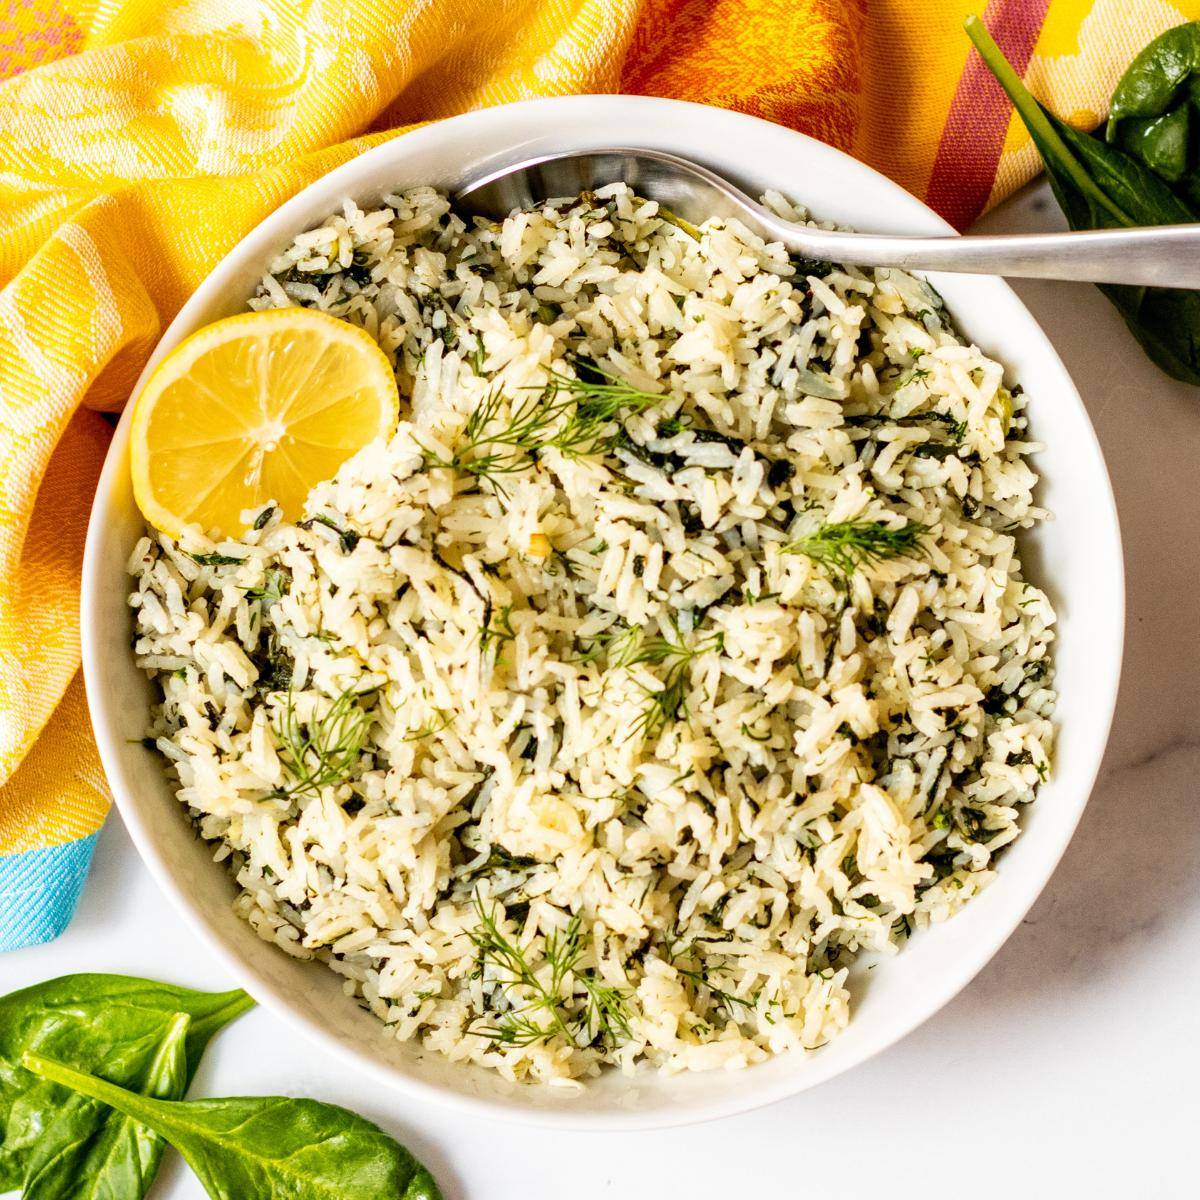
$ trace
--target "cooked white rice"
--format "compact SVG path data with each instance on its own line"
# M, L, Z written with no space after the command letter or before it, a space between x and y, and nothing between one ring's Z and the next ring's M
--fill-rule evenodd
M791 1048L821 1046L849 1020L848 964L861 952L893 952L913 928L948 916L985 885L1049 765L1053 698L1048 652L1054 615L1044 592L1023 579L1013 532L1038 520L1022 397L1004 388L1001 367L956 335L932 289L906 274L796 263L735 224L708 223L699 239L623 186L468 229L441 194L418 188L365 213L352 204L275 260L251 307L314 305L367 328L391 357L411 408L389 444L371 444L309 495L306 522L288 524L272 509L240 540L143 538L132 557L137 659L162 688L150 733L178 782L178 797L238 880L237 912L287 953L324 960L396 1035L523 1080L566 1081L645 1061L669 1070L741 1066ZM495 407L494 434L524 405L556 405L573 394L556 376L598 379L593 367L662 399L627 411L579 454L540 444L489 480L463 426L482 403ZM892 546L873 561L821 561L831 528ZM306 735L345 760L295 762Z

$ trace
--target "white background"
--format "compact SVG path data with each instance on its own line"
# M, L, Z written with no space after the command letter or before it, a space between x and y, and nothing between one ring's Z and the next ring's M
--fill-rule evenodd
M614 1135L551 1133L478 1120L410 1102L346 1075L339 1063L263 1012L253 1012L217 1038L201 1067L193 1095L307 1094L353 1107L397 1135L433 1170L448 1200L592 1200L599 1197L849 1196L920 1200L968 1192L973 1200L1090 1197L1180 1198L1200 1195L1195 1147L1200 1131L1200 737L1200 390L1173 384L1147 362L1106 300L1086 284L1018 283L1016 288L1055 343L1083 394L1112 472L1125 540L1129 610L1125 670L1114 730L1100 781L1066 857L1027 920L982 974L952 1004L889 1052L820 1088L756 1113L688 1129ZM103 833L78 916L67 934L52 944L0 957L0 993L71 971L97 970L133 973L214 990L233 986L152 885L114 814ZM1062 222L1044 184L1024 194L985 222L991 230L1057 229ZM204 1192L173 1157L164 1166L153 1200L200 1200Z

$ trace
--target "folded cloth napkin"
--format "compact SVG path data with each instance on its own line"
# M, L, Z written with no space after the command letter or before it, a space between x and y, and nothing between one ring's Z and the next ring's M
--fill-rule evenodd
M86 514L112 425L102 414L119 411L161 330L220 257L255 224L308 181L407 126L474 108L548 94L621 91L670 96L735 108L808 132L882 169L961 227L1036 173L1037 155L960 29L967 14L980 11L1009 58L1055 111L1082 125L1095 124L1122 68L1159 31L1200 13L1200 0L870 0L303 0L7 0L0 14L0 950L46 940L60 932L72 914L108 804L79 680L78 583Z

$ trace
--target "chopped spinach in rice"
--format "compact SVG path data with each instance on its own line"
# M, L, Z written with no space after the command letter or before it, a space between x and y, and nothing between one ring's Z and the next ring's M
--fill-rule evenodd
M1001 366L958 338L933 290L904 273L799 263L730 222L691 230L619 185L572 200L468 228L441 194L418 188L304 234L273 263L251 306L314 305L367 328L391 358L411 410L390 443L370 445L311 493L305 519L291 526L267 507L239 541L145 537L132 558L138 659L162 690L151 731L178 781L178 796L237 877L239 913L289 954L323 959L396 1035L526 1080L569 1080L647 1062L672 1071L742 1065L828 1041L849 1019L848 967L861 952L892 952L913 929L947 916L984 886L1048 768L1052 738L1051 604L1022 573L1013 533L1038 521L1023 396L1004 387Z

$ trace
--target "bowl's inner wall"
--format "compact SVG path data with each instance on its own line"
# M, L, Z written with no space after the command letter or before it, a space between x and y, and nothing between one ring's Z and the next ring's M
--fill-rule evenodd
M1123 590L1119 544L1107 475L1091 428L1073 387L1043 334L1007 287L995 278L931 276L963 333L1007 366L1009 382L1020 382L1029 395L1032 435L1047 446L1034 460L1043 480L1039 500L1055 517L1025 539L1023 554L1031 575L1047 588L1061 618L1055 651L1060 728L1054 773L1024 817L1025 833L1004 855L996 882L953 920L914 938L902 954L857 980L857 1010L847 1031L818 1054L783 1056L744 1072L683 1076L606 1074L582 1092L508 1084L491 1073L383 1036L380 1024L343 993L341 980L320 964L298 962L258 938L229 908L235 890L226 869L195 836L156 756L139 745L153 693L129 652L131 630L125 563L143 528L128 482L127 413L114 442L93 514L85 572L83 607L85 662L94 726L121 810L145 859L162 884L256 996L351 1053L360 1068L390 1082L429 1086L444 1094L471 1094L515 1110L565 1110L573 1121L650 1124L737 1111L835 1075L907 1032L944 1003L982 966L1024 914L1057 861L1085 804L1107 735L1119 667ZM670 102L624 97L579 97L486 110L418 131L364 155L302 193L251 234L201 287L165 336L149 367L192 329L243 308L268 260L299 231L317 224L348 195L364 206L392 189L426 183L451 188L493 163L545 151L624 143L671 150L722 171L759 193L770 186L807 205L816 216L865 230L938 234L947 228L919 202L854 160L784 129L733 114Z

